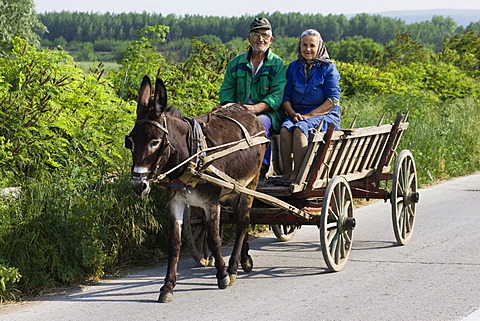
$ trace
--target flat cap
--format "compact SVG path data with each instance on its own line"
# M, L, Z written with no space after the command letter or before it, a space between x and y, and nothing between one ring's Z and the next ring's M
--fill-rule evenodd
M250 25L250 32L257 29L267 29L272 30L272 28L270 23L266 18L260 17L256 17Z

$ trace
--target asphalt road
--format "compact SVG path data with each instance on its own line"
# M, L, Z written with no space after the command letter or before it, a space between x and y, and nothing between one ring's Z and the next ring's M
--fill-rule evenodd
M181 261L179 267L179 281L174 293L173 303L165 304L156 303L159 289L166 271L164 264L137 270L123 277L106 279L95 285L40 298L36 301L0 307L0 320L103 320L325 320L480 320L480 173L456 179L421 190L414 233L409 245L397 247L391 224L390 204L379 201L356 210L357 222L350 259L343 271L336 273L328 273L319 246L319 233L316 227L304 226L290 242L278 242L272 234L253 240L251 254L254 260L254 269L250 274L240 273L235 284L224 290L217 289L214 268L201 268L189 257Z

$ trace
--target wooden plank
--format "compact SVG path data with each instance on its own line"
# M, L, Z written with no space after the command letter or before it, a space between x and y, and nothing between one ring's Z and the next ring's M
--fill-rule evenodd
M367 164L366 163L366 168L376 168L386 144L389 136L388 134L380 134L382 135L377 135L378 139L378 140L372 151L371 156Z
M350 140L350 144L348 148L349 149L346 154L343 161L342 160L342 165L339 169L339 174L341 175L350 173L349 169L351 166L351 164L354 160L354 156L358 151L359 147L359 143L362 138L355 138Z
M335 177L333 176L341 175L341 169L346 158L350 150L350 146L352 141L355 141L351 139L347 139L349 140L341 140L341 145L338 153L332 165L331 176L329 177Z
M371 137L371 139L363 156L359 167L357 170L360 172L361 172L366 169L368 169L368 163L372 155L372 151L375 147L377 143L378 139L378 135L375 135Z
M366 137L358 137L360 138L356 139L356 145L354 154L353 154L348 166L345 170L347 173L351 173L355 171L355 164L357 164L358 158L358 156L360 152L364 147Z
M354 165L353 164L353 168L352 172L361 172L362 168L361 169L361 164L364 158L364 156L367 151L369 146L372 139L372 136L364 136L364 142L362 147L360 151L357 159Z

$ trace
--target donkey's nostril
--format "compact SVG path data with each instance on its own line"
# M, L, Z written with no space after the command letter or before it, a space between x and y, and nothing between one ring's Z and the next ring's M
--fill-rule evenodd
M142 191L146 190L148 188L148 184L144 182L143 181L141 188Z

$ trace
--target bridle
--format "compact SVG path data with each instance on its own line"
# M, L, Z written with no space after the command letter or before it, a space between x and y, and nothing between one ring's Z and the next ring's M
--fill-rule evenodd
M134 166L132 166L131 173L132 181L139 181L152 179L157 176L157 172L159 169L159 165L161 161L163 156L165 156L166 152L174 148L170 143L169 138L168 140L169 130L168 132L166 117L163 115L162 117L164 125L161 124L155 120L145 119L140 120L135 123L135 126L143 124L149 124L161 130L164 134L160 148L156 151L157 157L154 162L149 172L134 172ZM131 135L127 135L125 138L125 147L133 152L133 147L131 137ZM168 153L167 158L169 157L170 153Z

